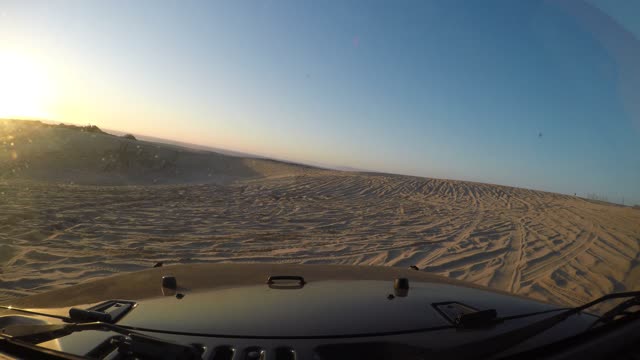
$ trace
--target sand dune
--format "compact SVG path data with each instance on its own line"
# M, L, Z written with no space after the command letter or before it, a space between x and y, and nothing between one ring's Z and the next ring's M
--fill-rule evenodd
M0 303L8 303L10 298L41 292L116 273L148 268L158 261L169 263L216 262L279 262L406 266L415 265L426 271L560 304L575 305L609 292L640 288L640 210L589 201L575 197L487 184L392 175L330 171L264 160L245 159L100 135L59 133L62 129L50 129L37 136L30 133L32 148L15 143L6 149L17 149L17 158L25 161L17 171L8 171L16 160L4 154L0 161L4 181L0 182ZM127 143L128 167L115 154L105 166L104 154L121 148ZM160 165L165 159L176 159L169 171ZM49 177L48 169L65 169ZM141 185L111 186L124 183Z
M101 185L129 185L218 183L223 184L236 180L254 177L275 176L279 174L289 175L309 170L309 167L263 159L242 158L177 146L136 140L132 140L99 132L89 132L82 128L75 129L32 122L0 120L0 139L4 148L0 153L0 179L24 179L58 183Z

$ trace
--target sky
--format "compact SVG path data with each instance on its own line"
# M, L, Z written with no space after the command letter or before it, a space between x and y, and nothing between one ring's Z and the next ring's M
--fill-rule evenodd
M597 194L613 202L640 203L640 41L640 2L628 1L397 1L324 1L286 0L270 1L0 1L0 118L40 119L85 124L290 160L422 176L477 181L572 194Z

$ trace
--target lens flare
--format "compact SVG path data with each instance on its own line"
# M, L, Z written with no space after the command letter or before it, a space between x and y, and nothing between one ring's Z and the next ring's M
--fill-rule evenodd
M0 50L0 118L48 118L53 96L53 88L45 66L37 62L34 58L19 53Z

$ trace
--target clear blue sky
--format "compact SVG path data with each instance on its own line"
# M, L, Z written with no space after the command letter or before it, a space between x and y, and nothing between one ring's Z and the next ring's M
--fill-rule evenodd
M288 159L415 175L480 181L567 193L598 193L615 202L640 203L640 65L640 1L555 2L551 1L201 1L5 1L0 2L0 47L35 59L49 72L48 85L53 89L47 116L54 120L96 124L100 126Z

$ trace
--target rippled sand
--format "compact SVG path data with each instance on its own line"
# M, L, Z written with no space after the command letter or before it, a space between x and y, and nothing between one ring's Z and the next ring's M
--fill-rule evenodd
M639 252L640 210L594 203L573 197L491 185L408 177L319 171L304 175L239 181L230 185L140 186L121 187L6 183L0 186L2 201L0 205L0 294L4 299L44 291L119 272L148 268L158 261L169 263L207 262L284 262L403 266L416 265L423 270L564 304L576 304L608 292L636 288L640 282Z

